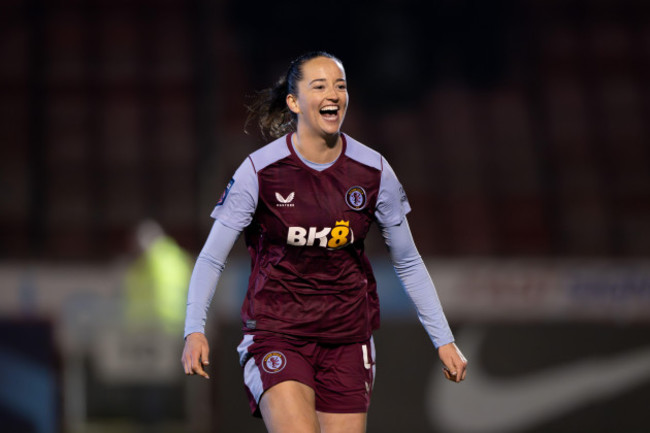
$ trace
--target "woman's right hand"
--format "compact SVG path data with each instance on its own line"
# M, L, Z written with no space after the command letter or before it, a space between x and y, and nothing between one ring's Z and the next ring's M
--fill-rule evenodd
M203 333L197 332L189 334L186 338L181 360L186 375L192 375L197 374L209 379L209 375L205 372L204 367L208 365L209 345L207 339Z

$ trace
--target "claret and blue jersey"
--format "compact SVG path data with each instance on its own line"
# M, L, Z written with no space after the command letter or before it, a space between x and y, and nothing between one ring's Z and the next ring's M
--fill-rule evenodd
M304 160L295 150L289 134L252 153L240 167L211 215L229 228L244 230L246 243L252 260L252 271L247 294L241 311L245 332L261 333L270 332L320 341L341 343L366 340L379 325L379 304L374 277L368 260L364 253L364 240L372 223L388 226L399 224L410 209L408 202L394 173L380 154L344 134L342 153L334 163L324 168Z

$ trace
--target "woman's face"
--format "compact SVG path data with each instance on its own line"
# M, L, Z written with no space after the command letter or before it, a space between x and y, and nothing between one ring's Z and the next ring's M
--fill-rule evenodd
M347 110L348 98L345 71L340 63L328 57L317 57L306 62L302 66L302 72L303 78L297 84L297 95L291 94L287 96L287 103L291 111L297 114L299 130L319 136L327 137L339 133Z

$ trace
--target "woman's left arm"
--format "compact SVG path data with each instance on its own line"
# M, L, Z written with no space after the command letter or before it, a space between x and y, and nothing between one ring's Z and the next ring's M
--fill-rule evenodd
M380 230L388 249L390 257L399 280L405 291L414 304L419 318L435 347L444 366L445 376L450 380L458 382L464 379L467 361L454 342L454 338L443 311L433 282L415 245L406 217L405 216L400 224L386 227L380 225Z

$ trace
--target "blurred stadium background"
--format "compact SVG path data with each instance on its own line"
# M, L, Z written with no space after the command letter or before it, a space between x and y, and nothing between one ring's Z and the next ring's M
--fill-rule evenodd
M234 349L239 339L237 316L249 269L242 241L236 246L211 311L208 333L212 342L211 381L184 377L181 369L182 325L174 308L185 295L185 277L211 225L210 211L242 158L264 143L254 128L243 134L246 96L271 84L297 54L314 49L330 50L345 62L352 101L343 130L386 155L400 178L414 210L409 217L418 246L428 264L460 346L471 360L468 380L459 386L442 382L434 351L397 283L377 232L367 246L379 279L384 322L377 334L378 378L369 417L369 433L649 432L650 368L650 3L643 0L460 0L348 2L240 2L232 0L81 1L3 0L0 12L0 429L4 432L259 432L263 423L249 417Z

